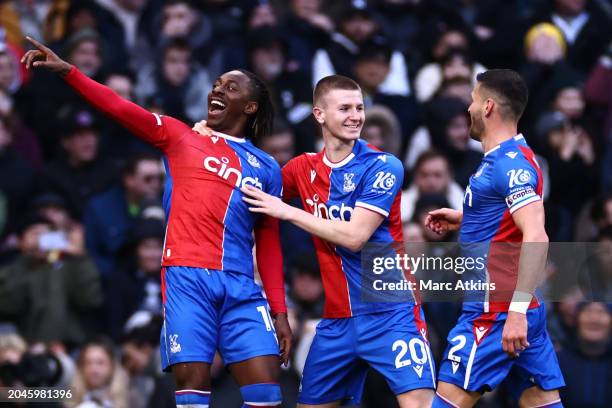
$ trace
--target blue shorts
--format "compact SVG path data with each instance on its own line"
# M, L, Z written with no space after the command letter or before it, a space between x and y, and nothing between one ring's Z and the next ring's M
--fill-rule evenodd
M262 295L261 289L252 278L242 274L200 268L172 266L162 269L162 280L164 303L164 322L161 333L160 344L162 367L166 372L172 364L184 362L212 362L217 348L225 363L229 364L264 355L279 355L279 348L274 329L268 310L268 303Z
M529 346L516 358L511 358L502 350L502 335L507 313L491 313L463 312L457 324L448 335L448 345L440 366L439 381L450 383L469 391L482 392L493 390L507 378L506 385L517 400L525 390L536 385L545 390L557 389L565 385L553 346L546 330L546 314L545 305L527 311Z
M419 306L406 306L387 312L355 316L350 318L324 319L318 324L315 335L306 360L298 399L299 403L315 405L337 401L352 405L359 404L361 400L368 367L372 367L385 377L390 388L396 395L419 388L435 389L435 376L434 363L431 356L423 314Z

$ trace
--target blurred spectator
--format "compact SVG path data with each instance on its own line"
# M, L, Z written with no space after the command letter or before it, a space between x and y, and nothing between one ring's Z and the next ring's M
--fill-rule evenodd
M32 345L28 351L28 346L21 336L17 334L15 327L9 324L2 324L0 328L0 385L4 387L14 387L18 386L37 387L44 386L67 387L74 373L74 364L69 356L57 347L48 347L40 343ZM48 405L51 407L62 406L60 403Z
M138 68L134 66L138 61L138 55L139 37L143 36L151 30L149 27L154 18L155 11L160 9L161 4L161 0L94 0L101 10L96 13L96 17L100 23L100 32L103 37L109 40L110 44L122 50L122 54L129 58L129 64L126 68Z
M563 34L567 48L566 58L569 64L583 73L588 72L594 65L598 57L602 54L612 35L611 16L600 7L597 1L577 0L554 0L549 2L543 11L532 20L536 22L549 22L555 25Z
M547 326L551 339L556 345L567 344L575 344L576 340L576 311L579 304L585 300L585 296L579 286L577 285L567 288L563 291L558 290L556 294L560 301L553 303L554 313L549 314Z
M446 156L436 151L430 150L419 156L414 169L414 178L408 189L402 191L401 208L401 216L403 223L412 220L415 215L415 206L421 194L436 194L446 198L451 208L461 210L463 206L463 189L452 179L450 165Z
M465 34L458 30L449 30L442 35L439 40L434 46L432 54L435 59L434 61L425 65L416 73L415 80L415 95L418 102L425 102L431 99L440 89L443 83L459 79L466 80L473 86L476 84L476 75L486 70L486 68L469 57L469 43Z
M281 119L275 119L273 128L271 134L257 141L258 147L273 157L282 168L289 160L295 156L295 137L293 132L289 125Z
M46 165L38 175L39 189L43 191L52 191L58 193L66 200L69 210L77 219L81 219L88 202L93 196L107 189L116 182L117 175L110 163L99 156L99 125L92 111L75 106L66 106L59 112L62 125L60 145L61 149L56 159Z
M381 90L384 82L391 72L391 60L393 51L385 40L381 37L374 37L362 44L359 53L355 58L352 69L356 80L362 88L366 110L374 104L383 105L390 109L400 123L401 137L400 149L404 149L406 145L405 141L412 132L419 124L419 114L417 105L413 97L386 93Z
M367 2L350 0L347 5L338 11L337 31L332 35L332 41L323 49L319 49L315 54L312 64L312 84L315 85L321 78L333 74L338 74L352 77L354 64L361 51L361 47L367 44L380 32L380 23L376 20L373 9L368 6ZM383 82L379 86L378 90L382 93L406 96L411 94L407 65L404 55L396 50L392 50L389 59L389 71Z
M0 192L5 201L6 209L6 216L4 222L13 222L21 217L26 206L27 200L34 187L34 172L30 165L17 154L12 146L13 140L13 135L5 119L0 116ZM0 229L2 236L5 231Z
M383 151L399 156L402 138L400 125L397 118L391 110L383 105L373 105L366 110L365 123L363 127L361 138L365 140L370 144Z
M604 143L604 149L601 169L602 181L601 185L604 191L612 191L612 41L610 41L605 54L601 56L595 67L589 75L584 86L584 97L586 102L592 105L597 116L597 120L605 123L602 129L601 138Z
M310 75L311 71L311 66L316 50L324 48L330 40L330 37L335 28L334 22L329 16L321 12L322 0L290 0L290 11L283 24L283 28L288 46L288 60L295 61L295 65Z
M155 156L147 154L142 154L134 157L127 163L123 172L121 186L115 187L92 198L85 209L84 220L86 239L86 247L104 277L108 277L113 269L114 259L118 251L124 244L134 223L147 200L158 201L161 193L163 175L160 160Z
M595 252L593 255L593 268L590 278L590 285L595 295L606 301L612 302L612 226L608 226L599 231Z
M596 198L591 208L591 216L592 220L595 224L596 228L600 230L612 226L612 193L606 193Z
M211 85L211 81L206 70L193 61L191 49L186 39L176 37L169 41L162 50L159 61L155 64L150 64L139 71L135 92L139 100L143 103L150 100L157 106L166 114L187 122L195 122L201 120L207 112L207 98Z
M24 125L23 121L14 108L14 98L0 89L0 120L5 128L11 135L11 146L18 155L31 165L34 169L39 169L42 165L43 160L41 147L38 139L32 131Z
M318 319L322 317L323 311L323 287L318 264L315 253L302 253L294 259L291 270L291 286L290 293L291 297L295 302L296 312L300 321L311 319Z
M28 85L17 97L18 110L25 121L39 137L46 158L54 157L57 150L57 144L56 133L51 130L62 126L60 118L58 122L59 112L62 107L82 105L82 100L61 78L49 72L37 70L33 75L32 79ZM95 79L99 80L99 74L104 63L99 34L90 29L83 29L71 35L67 40L64 49L67 61Z
M312 117L312 91L308 78L304 72L295 68L291 69L286 58L286 44L279 30L268 27L263 27L249 31L247 44L248 50L248 68L266 83L275 106L276 115L288 121L296 134L297 149L299 152L306 151L312 151L314 147L314 136L317 132L317 128Z
M86 325L92 326L91 322L86 322L87 313L102 304L102 294L98 272L88 257L63 254L68 245L65 238L52 229L52 224L46 219L32 215L24 220L18 232L20 253L16 259L0 270L0 314L10 317L19 327L22 334L30 341L59 341L72 345L82 342L86 336Z
M441 97L433 100L426 105L425 120L426 126L417 129L411 137L410 142L404 162L409 170L413 168L418 157L424 152L433 147L445 154L451 164L455 180L463 187L467 186L470 177L478 166L482 158L481 147L479 143L471 140L469 134L470 120L466 103L455 97Z
M154 63L154 57L175 37L185 38L193 52L195 58L201 63L206 63L207 52L206 48L209 44L213 34L212 23L208 17L194 7L194 2L187 0L170 0L164 2L162 7L157 12L145 36L141 36L138 42L138 46L133 51L131 67L141 67L146 64Z
M103 155L110 158L114 161L124 162L130 157L143 152L155 153L157 150L133 135L125 128L116 122L103 118L100 123L102 137L100 141L100 150ZM135 101L135 77L130 71L124 70L110 71L102 82L123 98L130 101Z
M559 363L566 383L566 387L561 388L561 396L564 406L571 407L607 407L612 397L612 389L609 385L612 381L612 305L594 301L592 303L581 303L576 310L577 337L575 342L565 343L563 349L558 352Z
M538 133L541 138L542 154L547 160L550 173L555 176L551 178L550 191L550 201L563 207L574 216L578 213L584 202L584 198L593 196L597 188L597 174L595 166L595 151L590 135L579 125L570 123L566 115L560 111L556 111L542 117L538 123ZM567 111L575 104L580 103L580 97L574 94L574 90L570 88L558 96L556 106ZM562 108L563 104L567 104L568 108Z
M72 385L74 398L69 402L68 407L100 407L127 408L129 401L128 395L130 386L128 378L115 355L113 344L105 338L101 338L86 343L81 350L77 362L77 371Z
M118 339L125 323L133 313L144 310L157 314L162 314L162 299L160 273L165 227L161 221L154 219L139 219L130 232L130 236L126 244L119 253L116 266L111 271L110 276L106 283L105 293L107 293L106 312L108 320L109 333L113 338Z
M172 408L176 407L174 382L172 376L168 374L162 374L159 350L158 349L163 320L161 316L148 313L142 313L131 318L121 340L122 364L129 377L129 408L162 407Z
M8 94L13 94L18 90L22 83L22 81L19 62L17 56L9 50L7 45L1 42L0 43L0 90L1 90Z
M466 106L471 104L472 99L471 94L473 87L470 80L465 78L458 77L456 78L448 79L443 82L435 96L438 98L452 98L461 100Z
M32 204L37 214L46 219L50 222L54 230L61 233L67 244L67 247L63 249L64 253L76 256L85 255L85 248L84 231L82 225L73 219L71 217L64 199L60 196L54 193L46 193L38 196L33 200Z

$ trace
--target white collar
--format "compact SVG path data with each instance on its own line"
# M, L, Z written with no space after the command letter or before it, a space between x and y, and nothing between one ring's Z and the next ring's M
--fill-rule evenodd
M497 145L486 152L485 151L484 156L486 156L494 151L495 151L500 148L501 144L502 144L508 141L507 140ZM519 140L524 139L524 137L522 133L520 133L512 138L515 140ZM508 140L510 140L509 138Z
M323 154L323 161L328 167L333 168L338 168L343 166L349 162L354 158L355 154L352 152L342 160L338 162L335 163L330 161L327 157L324 151Z
M213 135L221 138L239 143L245 143L247 139L245 138L240 138L232 136L219 132L213 130Z

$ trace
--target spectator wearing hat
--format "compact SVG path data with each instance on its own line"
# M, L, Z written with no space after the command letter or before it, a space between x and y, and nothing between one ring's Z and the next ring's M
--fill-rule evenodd
M165 408L172 408L176 407L174 382L171 375L162 373L158 348L163 319L160 315L147 312L139 312L131 317L121 337L121 357L122 365L129 377L129 408L136 408Z
M567 45L566 60L570 65L584 75L594 66L598 58L608 45L612 34L612 16L608 13L596 1L578 0L555 0L545 3L541 11L529 20L534 23L543 22L551 23L560 30Z
M102 304L102 293L98 271L87 256L72 256L64 252L68 245L67 241L55 232L50 221L37 215L31 215L23 220L18 231L20 253L17 258L0 270L0 314L16 323L24 337L30 342L38 341L47 342L57 341L73 346L84 341L94 324L89 319L93 311Z
M146 311L156 314L162 314L162 303L160 275L161 261L165 228L163 223L158 219L138 219L130 233L128 240L117 256L116 267L111 271L110 276L106 283L106 315L108 319L109 334L114 338L118 339L126 322L131 315L138 311Z
M415 99L411 96L386 93L383 89L384 83L391 73L392 68L391 62L393 51L385 38L375 35L360 46L359 54L355 57L352 68L353 76L362 88L366 112L371 105L382 105L388 107L394 114L400 123L401 137L400 150L404 150L409 136L419 124L419 111Z
M40 191L52 191L62 196L66 201L69 210L78 220L82 219L83 212L90 198L113 185L116 181L117 173L109 161L100 157L99 152L99 125L93 113L78 106L68 106L60 112L63 125L60 143L60 153L56 159L43 168L38 177Z
M312 64L312 83L313 87L322 77L334 74L338 74L352 77L354 73L353 67L356 60L361 51L361 47L375 37L381 35L380 21L376 18L374 10L364 1L351 1L344 2L344 7L339 9L337 27L336 32L332 33L331 42L324 48L316 51ZM386 94L407 96L411 93L408 69L404 54L392 48L389 61L389 71L383 82L379 85L378 90Z
M558 353L559 364L564 375L567 386L561 389L561 398L565 406L572 407L607 407L612 397L612 389L609 385L612 381L612 305L595 301L580 303L575 311L576 319L576 340L564 344L562 349Z
M281 33L278 29L266 26L249 31L247 44L248 56L247 67L254 73L267 85L278 116L289 123L296 135L297 152L311 151L315 149L313 136L318 133L315 122L312 117L312 90L307 75L302 70L292 66L287 59L287 47Z
M40 139L44 153L46 158L54 157L57 150L57 133L55 129L64 127L61 109L67 106L77 106L82 103L81 97L74 91L60 78L48 72L37 71L32 75L32 79L19 95L19 111L22 115L25 122L29 124ZM105 64L100 36L97 32L89 28L85 28L72 34L61 47L67 61L94 78L100 81L100 75Z
M116 255L126 242L135 223L147 202L160 202L163 179L161 162L158 156L146 153L142 153L131 158L124 167L120 186L116 186L91 198L85 210L84 221L86 240L86 247L104 278L108 278L113 270Z

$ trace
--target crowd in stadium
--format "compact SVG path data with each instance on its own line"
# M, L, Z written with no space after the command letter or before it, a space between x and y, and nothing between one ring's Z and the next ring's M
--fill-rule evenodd
M235 68L247 68L263 80L272 94L276 112L273 134L254 142L282 165L295 156L323 148L319 129L311 114L313 84L333 72L354 78L362 88L367 112L362 138L402 160L405 171L401 214L406 242L456 241L454 234L439 236L422 227L427 211L443 207L462 209L465 186L482 159L482 146L469 138L469 107L476 74L492 67L517 69L529 86L529 103L518 127L538 156L545 180L546 229L551 242L590 242L600 248L597 273L589 277L588 292L578 282L553 295L558 302L548 303L549 328L567 385L560 393L566 407L605 407L612 399L612 93L612 1L606 0L269 0L0 0L0 370L0 385L24 384L72 386L76 393L72 406L139 407L175 406L173 379L159 370L159 340L162 307L160 269L165 223L162 201L165 177L161 154L88 106L62 79L47 72L27 70L18 62L28 47L25 35L40 40L84 73L149 110L192 124L206 118L208 92L218 75ZM311 238L295 226L281 224L290 321L296 341L295 352L281 379L285 407L295 405L300 375L323 305L323 288ZM434 354L438 362L460 310L459 304L433 303L425 306ZM241 396L220 359L214 360L212 406L240 406ZM393 407L396 401L382 378L373 371L367 380L364 407ZM484 397L481 407L515 406L503 388Z

